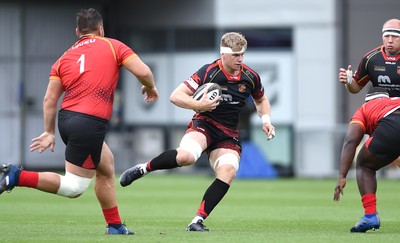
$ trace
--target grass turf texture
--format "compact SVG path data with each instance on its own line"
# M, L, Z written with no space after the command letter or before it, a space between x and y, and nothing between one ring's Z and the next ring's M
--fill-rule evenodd
M124 189L117 184L117 192L120 213L128 227L136 232L134 236L108 236L104 234L105 225L101 210L94 193L92 185L84 195L76 199L68 199L31 189L17 187L10 193L3 193L0 197L1 214L0 225L1 233L0 242L160 242L324 242L397 242L400 234L400 217L398 187L398 180L378 180L378 208L381 219L381 231L362 234L352 234L348 231L361 217L363 212L355 180L348 181L344 196L339 204L333 202L333 189L336 184L335 180L288 179L266 180L235 180L227 195L204 223L212 232L186 232L185 228L194 215L204 192L214 178L202 175L151 174Z

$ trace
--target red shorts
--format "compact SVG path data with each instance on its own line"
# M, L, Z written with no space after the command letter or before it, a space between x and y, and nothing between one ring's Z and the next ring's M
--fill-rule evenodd
M186 132L187 133L195 131L202 133L206 136L207 143L207 147L205 150L209 156L210 151L220 148L224 148L233 150L237 152L240 157L242 149L240 142L237 137L233 137L226 134L211 124L202 120L198 120L194 119L189 125L189 127Z

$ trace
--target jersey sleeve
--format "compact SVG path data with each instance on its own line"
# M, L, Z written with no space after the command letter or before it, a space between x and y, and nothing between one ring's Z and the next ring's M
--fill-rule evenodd
M187 79L183 82L192 92L196 92L194 91L197 90L198 87L205 83L204 77L208 65L204 65L203 67L198 70Z
M370 80L370 78L368 72L368 64L370 59L374 54L375 53L380 50L381 46L380 47L376 47L376 48L366 53L361 60L359 64L355 73L354 77L353 77L358 84L359 86L364 87Z
M244 66L247 68L248 74L247 74L253 83L253 89L251 93L251 95L255 101L263 97L264 95L264 88L262 84L260 76L254 71L247 66Z
M56 80L61 80L60 76L59 75L58 69L60 65L60 59L58 59L52 66L50 71L49 78L49 79Z
M127 45L120 41L115 39L109 39L111 42L114 48L113 48L115 52L116 60L119 66L121 66L123 65L132 59L136 57L137 57L136 53L129 47Z
M353 115L353 116L350 121L349 124L357 124L361 126L365 133L367 128L366 125L366 119L364 115L363 108L363 106L361 106Z

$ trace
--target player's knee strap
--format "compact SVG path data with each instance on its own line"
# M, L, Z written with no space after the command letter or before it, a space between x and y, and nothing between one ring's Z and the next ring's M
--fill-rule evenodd
M66 172L65 176L60 176L60 186L57 192L57 194L63 196L73 198L77 197L82 194L86 191L90 184L92 179L81 177L68 172Z
M194 140L190 138L186 138L184 137L181 141L179 147L189 152L194 156L195 160L195 161L201 156L202 150L201 146Z
M225 154L224 154L217 158L216 162L214 164L214 170L215 170L222 165L232 165L235 169L237 171L239 167L239 161L238 157L233 154L229 153Z

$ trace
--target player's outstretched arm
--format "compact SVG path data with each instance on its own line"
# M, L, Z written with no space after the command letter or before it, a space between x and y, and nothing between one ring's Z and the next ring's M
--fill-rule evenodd
M267 137L267 140L272 140L275 136L275 127L272 125L270 115L271 114L270 109L270 104L268 99L264 96L258 100L254 100L255 106L258 114L262 120L263 126L262 124L262 128Z
M343 191L346 184L346 178L349 170L353 162L357 147L360 143L364 135L364 131L362 127L358 124L350 124L343 143L341 155L341 162L339 170L339 175L337 184L335 188L333 201L337 202L340 200L340 196L343 195Z
M148 102L152 102L157 101L159 96L157 88L155 83L153 74L150 68L137 56L129 61L125 64L124 63L124 67L134 75L143 85L141 89L141 94L146 94L145 101Z

